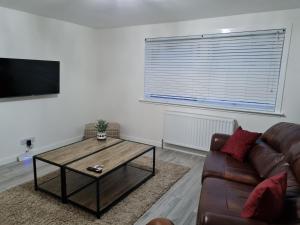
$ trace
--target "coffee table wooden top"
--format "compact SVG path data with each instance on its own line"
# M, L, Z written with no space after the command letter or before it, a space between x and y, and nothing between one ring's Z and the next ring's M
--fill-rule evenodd
M62 166L81 158L89 155L106 148L122 142L123 140L108 137L107 139L103 141L99 141L95 138L92 138L88 139L78 142L59 148L44 153L34 156L38 159L46 160L46 161L50 162L59 166Z
M127 141L125 141L118 144L105 149L82 159L74 162L67 165L66 168L69 169L80 172L80 173L84 174L98 178L102 176L116 168L130 161L136 157L145 153L155 147L149 145L138 143ZM102 173L100 174L87 170L87 166L102 165L104 166Z

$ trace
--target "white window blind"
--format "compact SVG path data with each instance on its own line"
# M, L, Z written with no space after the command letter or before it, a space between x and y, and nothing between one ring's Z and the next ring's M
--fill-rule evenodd
M159 38L145 39L145 66L144 95L145 99L158 102L191 105L195 105L216 107L259 111L274 112L276 107L278 88L280 76L282 56L285 36L285 29L278 29L274 30L270 30L207 35L183 37Z

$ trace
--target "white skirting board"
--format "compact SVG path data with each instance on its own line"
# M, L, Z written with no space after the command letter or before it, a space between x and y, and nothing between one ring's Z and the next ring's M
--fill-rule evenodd
M82 140L83 137L81 136L77 136L79 137L68 138L70 139L63 140L59 142L46 146L35 148L31 150L30 151L30 155L33 155L48 151L53 149L61 147L65 145L66 145ZM21 157L25 154L23 153L19 153L21 154L14 155L4 158L0 159L0 166L3 165L17 161L18 157Z

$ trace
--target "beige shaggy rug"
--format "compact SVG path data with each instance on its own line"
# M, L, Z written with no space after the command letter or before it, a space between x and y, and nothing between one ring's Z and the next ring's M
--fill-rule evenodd
M0 193L0 224L7 225L63 225L131 225L135 223L139 217L143 215L164 193L168 191L173 184L181 178L184 174L188 172L189 168L174 164L164 162L157 160L156 165L157 170L156 175L130 194L98 219L93 215L82 210L70 204L62 204L59 200L41 192L34 191L33 186L33 182L29 182Z

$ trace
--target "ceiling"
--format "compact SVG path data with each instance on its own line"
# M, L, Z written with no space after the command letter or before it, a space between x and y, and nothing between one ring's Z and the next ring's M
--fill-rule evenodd
M96 28L105 28L126 26L168 22L193 19L215 17L249 13L267 11L287 9L300 8L300 0L0 0L0 6L10 8L35 14L42 16L54 18Z

